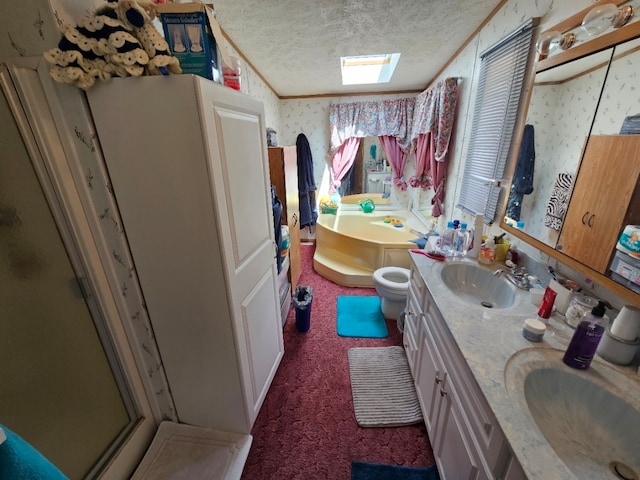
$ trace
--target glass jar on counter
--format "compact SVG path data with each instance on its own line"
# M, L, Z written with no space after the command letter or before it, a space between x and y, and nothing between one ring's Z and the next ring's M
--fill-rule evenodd
M581 294L577 294L570 302L565 314L565 323L574 328L580 323L581 319L595 307L598 305L598 300L587 295Z

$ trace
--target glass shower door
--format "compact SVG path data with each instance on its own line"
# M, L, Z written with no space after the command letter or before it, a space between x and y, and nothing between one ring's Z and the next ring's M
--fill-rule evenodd
M135 410L121 381L116 358L102 342L72 264L72 246L64 245L53 215L5 96L0 89L0 293L0 422L27 440L71 479L85 478L104 456L137 420Z

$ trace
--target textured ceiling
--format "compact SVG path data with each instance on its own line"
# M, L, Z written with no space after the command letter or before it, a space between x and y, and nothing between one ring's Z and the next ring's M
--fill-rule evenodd
M468 39L501 1L495 0L218 0L214 3L218 21L226 34L276 92L280 97L367 92L386 92L424 89L447 62ZM402 54L391 82L381 85L341 86L340 56L398 52Z

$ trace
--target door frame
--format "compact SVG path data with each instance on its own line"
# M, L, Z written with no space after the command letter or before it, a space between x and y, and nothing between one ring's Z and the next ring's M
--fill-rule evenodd
M55 87L41 59L23 58L9 61L0 67L0 82L10 105L66 248L75 270L83 276L82 284L96 308L91 310L105 321L95 323L101 336L108 336L113 347L105 349L120 367L120 375L114 372L117 380L126 384L129 395L128 400L137 413L138 421L127 431L123 432L110 451L105 452L111 456L106 462L99 464L88 474L86 478L115 479L128 478L135 469L151 441L163 416L163 401L172 403L168 390L159 395L147 374L149 365L145 363L141 341L135 337L131 324L129 309L114 287L118 284L111 254L96 218L87 214L87 198L83 196L82 188L74 180L78 175L79 159L68 153L63 144L63 136L75 133L67 131L69 126L58 121L65 113L55 91ZM153 365L154 372L164 373L160 366Z

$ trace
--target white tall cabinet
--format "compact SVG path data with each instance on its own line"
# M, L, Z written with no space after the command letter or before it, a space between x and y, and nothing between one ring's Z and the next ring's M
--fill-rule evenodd
M87 96L130 247L180 422L232 432L249 433L280 362L284 350L280 318L274 236L263 104L241 93L194 75L178 75L166 77L123 78L93 86Z

